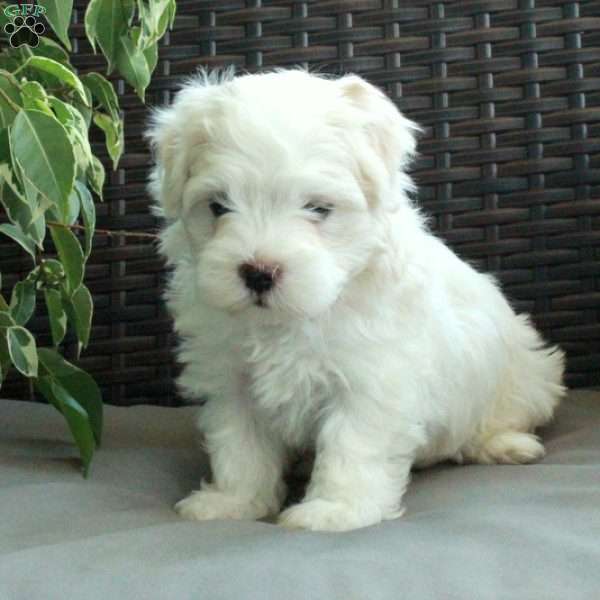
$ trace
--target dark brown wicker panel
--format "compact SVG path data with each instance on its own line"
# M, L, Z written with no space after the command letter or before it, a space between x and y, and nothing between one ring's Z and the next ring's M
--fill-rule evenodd
M179 0L176 27L163 42L158 68L147 95L148 104L167 103L179 80L201 66L235 65L249 71L302 64L328 73L357 72L385 90L404 112L427 128L413 172L419 184L421 201L432 216L436 231L461 255L480 268L495 273L518 309L530 312L549 340L559 342L568 353L568 383L573 386L600 385L600 1L528 0L429 1L369 0L323 1L233 0ZM97 238L87 280L97 302L92 344L81 361L103 384L106 402L177 404L173 388L170 324L160 301L163 267L151 242ZM155 229L144 187L150 157L140 135L147 111L121 82L118 88L126 117L127 152L117 172L110 174L105 203L98 208L100 227L151 231ZM85 2L78 1L72 31L80 70L102 67L102 58L92 54L81 26ZM17 274L26 265L20 254L2 243L2 270ZM9 385L5 394L25 394L24 388Z

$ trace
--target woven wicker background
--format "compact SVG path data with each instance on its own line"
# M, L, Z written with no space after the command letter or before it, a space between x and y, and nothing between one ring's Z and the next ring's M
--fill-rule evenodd
M179 80L200 65L235 65L248 70L302 64L330 73L357 72L385 90L404 112L427 128L413 172L420 186L420 197L439 233L458 253L482 269L496 274L517 309L530 312L548 339L561 344L568 354L568 383L573 386L600 385L600 1L570 2L563 0L400 1L386 0L306 1L248 0L179 0L176 27L163 42L158 67L147 95L148 105L168 102ZM98 237L86 280L97 301L92 343L80 362L102 383L107 403L178 404L172 383L170 323L159 299L164 273L152 242ZM150 158L140 135L148 111L121 82L117 85L126 119L126 153L117 172L109 174L105 204L98 206L98 227L153 231L157 222L149 215L145 183ZM72 33L78 55L75 62L82 71L103 68L103 58L93 55L83 33L83 2L76 3ZM28 265L14 248L1 243L2 271L17 274ZM2 394L25 396L26 389L13 383Z

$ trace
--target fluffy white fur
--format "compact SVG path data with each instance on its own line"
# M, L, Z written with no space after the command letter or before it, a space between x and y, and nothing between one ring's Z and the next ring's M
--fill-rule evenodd
M415 151L415 126L379 91L355 75L333 80L295 70L237 77L204 75L188 82L170 107L156 112L149 134L158 161L149 187L168 221L162 234L162 250L174 270L166 296L180 340L178 359L185 365L178 384L189 399L210 398L202 408L199 422L211 460L213 477L175 507L188 519L257 519L279 513L286 492L282 476L294 454L310 446L317 450L313 471L304 499L278 515L282 525L316 530L350 530L399 516L411 468L448 460L484 463L524 463L540 458L545 450L532 430L549 420L562 395L563 353L546 347L526 316L516 316L492 277L476 272L429 232L408 196L413 186L404 170ZM241 263L275 264L281 275L259 307L237 272ZM215 199L232 211L215 219L208 206ZM328 217L311 210L315 206L332 206Z

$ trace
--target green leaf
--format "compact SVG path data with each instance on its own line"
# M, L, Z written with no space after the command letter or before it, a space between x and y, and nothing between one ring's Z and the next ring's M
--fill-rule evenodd
M121 36L126 33L135 8L133 0L91 0L86 10L85 21L86 33L94 49L96 40L108 62L108 73L110 74L114 68L116 62Z
M8 163L4 163L5 157L0 149L0 189L0 202L4 207L11 222L19 225L24 232L32 238L39 248L43 250L42 242L45 236L45 223L44 214L50 203L48 199L40 195L34 187L25 179L25 194L23 194L21 186L15 179L16 172L11 169L11 157ZM9 150L7 130L0 130L0 147Z
M19 109L22 104L22 99L19 89L19 85L15 78L8 71L0 70L0 127L8 127L14 120Z
M176 9L176 0L162 0L162 2L165 7L162 14L159 19L159 23L158 27L159 37L164 36L167 28L172 28Z
M38 355L34 338L28 330L19 326L14 326L6 328L6 336L9 354L13 364L17 370L27 377L36 377L38 372Z
M94 113L94 122L99 128L103 130L105 137L105 141L108 152L113 162L113 168L116 170L120 156L122 155L124 142L123 137L123 133L120 120L119 121L115 121L109 116L99 112Z
M35 281L29 280L22 280L15 285L12 292L10 304L10 309L11 315L17 325L25 325L32 316L35 309L36 299L36 286Z
M84 255L78 240L72 232L67 228L55 225L50 225L50 232L66 275L67 287L69 295L72 295L82 283L84 267Z
M62 299L60 291L50 288L45 288L44 293L49 319L53 343L56 347L63 341L67 328L67 317L62 305Z
M73 8L73 0L39 0L39 3L43 5L46 11L44 16L56 34L59 39L70 52L71 47L68 35L68 31Z
M52 95L49 100L52 108L58 119L65 128L68 136L72 144L76 161L81 174L85 173L92 159L92 152L89 140L88 126L84 117L79 110L75 107L62 101Z
M39 99L45 104L47 104L48 96L43 86L39 82L35 81L23 81L21 85L21 92L25 92L30 97ZM25 105L24 108L28 108Z
M169 26L168 24L169 29L173 29L176 13L176 0L171 0L170 6L169 9Z
M78 195L76 194L75 189L73 189L65 206L52 206L47 210L46 215L49 221L56 222L66 225L73 225L76 221L79 215L80 208Z
M36 110L20 110L10 130L10 144L13 156L23 177L52 204L66 205L74 183L74 158L73 149L64 126L56 119Z
M155 42L149 46L143 51L148 67L150 73L152 74L156 67L158 60L158 43Z
M65 126L69 124L73 121L73 110L72 106L54 96L50 96L49 103L57 119Z
M82 347L86 348L89 342L93 311L93 301L90 292L86 286L82 284L71 297L70 302L73 312L75 329L78 340Z
M28 81L23 83L21 88L23 101L23 107L27 109L37 109L53 117L54 116L48 104L48 97L42 85L36 81Z
M118 98L113 86L111 82L98 73L93 72L82 76L81 81L91 92L93 97L104 110L115 120L120 120L120 112Z
M49 377L41 377L34 382L36 387L42 394L64 417L79 451L83 466L84 478L88 475L91 462L95 449L94 435L89 415L77 400L57 381Z
M67 361L54 350L45 348L39 348L39 359L45 373L67 390L84 408L89 416L92 427L97 444L101 442L103 423L103 414L101 393L94 379L87 373Z
M18 224L9 224L5 223L0 225L0 232L9 237L23 247L32 257L35 261L35 243L30 236L25 233Z
M0 328L5 328L10 327L16 325L12 316L10 310L8 306L0 310ZM5 304L5 300L3 303Z
M103 198L102 192L105 179L105 173L103 165L96 156L92 156L92 161L86 173L89 185L94 193L102 200Z
M74 90L78 95L83 103L87 103L87 97L84 90L83 85L75 73L67 67L53 59L42 56L32 56L22 65L21 69L28 69L49 74L65 85Z
M96 52L97 27L101 2L101 0L89 0L84 17L84 23L86 36L95 54Z
M45 216L42 212L38 217L34 219L31 223L25 230L26 234L29 235L36 244L40 250L43 250L43 242L45 237L46 231L46 223Z
M40 275L41 281L44 286L56 287L62 284L66 277L64 267L60 261L53 259L43 259L39 268L40 268Z
M19 194L15 194L4 177L0 173L0 203L3 207L9 220L13 223L19 224L21 227L28 225L31 220L31 212L26 200ZM7 165L0 165L1 170Z
M88 97L88 102L89 106L87 106L75 99L72 104L73 108L77 109L83 117L87 127L89 128L91 124L92 120L92 114L93 112L91 108L92 100L92 95L86 87L86 94Z
M30 225L33 219L32 210L37 212L35 206L31 207L27 198L21 192L14 178L14 174L8 164L0 164L0 202L3 206L9 219L12 223L17 224L25 231ZM0 144L7 143L8 137L4 136L5 130L0 133Z
M91 253L94 231L95 231L96 217L95 206L91 194L85 185L79 181L75 181L75 188L77 193L78 193L85 230L84 253L85 258L87 259Z
M66 219L63 215L57 208L56 206L53 206L48 209L47 213L46 213L50 222L66 224Z
M65 103L64 105L69 113L70 117L66 124L68 129L72 128L76 132L78 133L78 142L82 147L87 155L91 156L92 154L88 137L89 137L88 126L84 117L76 107ZM54 100L55 99L51 99L51 105Z
M142 30L138 45L142 49L146 49L160 39L171 24L174 10L174 0L153 0L147 3L143 0L138 0L138 12Z
M60 45L50 38L41 36L37 47L31 49L34 55L43 56L50 58L67 66L70 66L69 59L69 54Z
M13 170L18 178L28 203L32 207L38 206L42 201L47 205L51 205L52 203L49 199L41 195L38 190L29 179L25 178L17 160L13 155L12 164ZM23 227L24 231L28 231L26 227Z
M143 52L134 43L129 37L124 35L120 37L120 42L117 48L116 60L119 71L130 85L134 88L141 100L144 101L145 90L150 82L150 73L146 59Z
M68 212L66 216L66 223L70 225L75 224L79 216L80 212L80 205L79 196L74 188L69 198L68 208Z

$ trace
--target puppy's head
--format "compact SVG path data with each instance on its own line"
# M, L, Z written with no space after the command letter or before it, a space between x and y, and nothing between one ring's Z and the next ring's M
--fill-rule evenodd
M197 282L201 295L213 305L229 312L258 311L276 316L315 316L328 310L355 276L364 270L382 242L381 224L399 202L405 202L410 180L402 171L415 151L414 124L404 118L384 94L355 75L332 81L297 70L236 77L201 76L184 87L170 107L156 112L148 135L154 147L157 163L149 188L167 217L182 221L197 270Z

